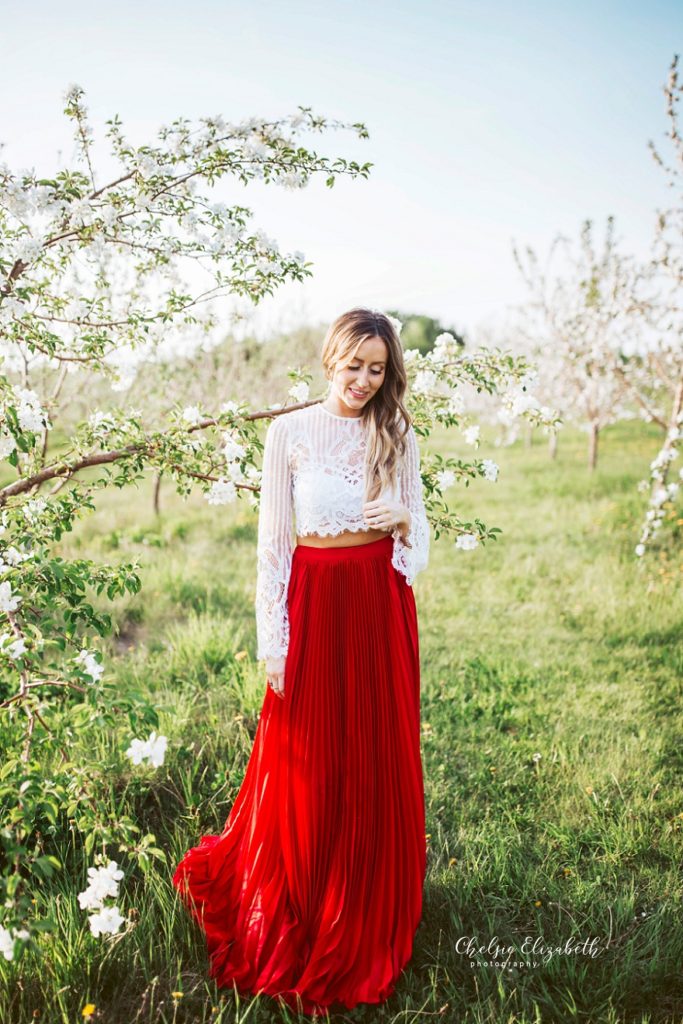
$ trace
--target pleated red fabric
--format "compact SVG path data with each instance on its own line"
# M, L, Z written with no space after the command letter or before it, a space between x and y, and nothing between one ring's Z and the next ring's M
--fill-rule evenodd
M308 1014L386 1001L412 954L414 935L421 917L426 858L424 790L420 746L420 679L417 617L413 589L391 563L393 539L389 536L363 545L332 548L295 546L288 589L290 637L285 667L285 699L267 689L244 779L221 835L206 835L182 857L172 881L206 935L212 979L243 994L280 996L292 1008Z

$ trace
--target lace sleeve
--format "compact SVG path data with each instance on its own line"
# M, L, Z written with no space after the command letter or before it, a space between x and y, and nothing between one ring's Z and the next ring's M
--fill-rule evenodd
M293 553L292 522L292 486L288 447L288 429L285 415L275 418L269 427L266 436L262 467L258 527L256 600L257 660L286 655L289 641L289 624L287 596Z
M402 503L408 508L411 514L411 527L405 539L397 528L392 531L394 542L391 564L405 576L408 583L412 584L416 575L428 565L430 533L423 498L419 451L414 429L411 424L406 439L406 450L400 477L400 495Z

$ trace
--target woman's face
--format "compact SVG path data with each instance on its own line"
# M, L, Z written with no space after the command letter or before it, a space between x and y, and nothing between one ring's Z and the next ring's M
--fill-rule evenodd
M349 408L359 412L380 388L384 380L388 356L388 347L382 338L376 336L364 340L358 347L355 354L346 367L337 363L332 380L332 388L339 400L345 403Z

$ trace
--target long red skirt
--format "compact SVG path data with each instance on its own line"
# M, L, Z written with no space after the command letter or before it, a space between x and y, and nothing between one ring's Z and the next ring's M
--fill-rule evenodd
M290 642L285 666L284 699L267 687L244 780L221 835L206 835L182 857L172 881L206 934L211 978L242 993L280 995L286 1004L307 1014L386 1001L412 954L414 935L421 917L426 858L424 793L420 746L420 677L417 618L413 589L391 563L393 539L389 536L363 545L337 548L295 547L288 591Z

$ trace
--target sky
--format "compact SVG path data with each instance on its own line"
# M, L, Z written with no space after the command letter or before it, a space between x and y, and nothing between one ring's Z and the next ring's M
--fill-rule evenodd
M438 2L426 0L291 2L120 2L112 6L35 1L0 19L0 86L4 99L0 121L1 157L13 167L33 167L47 173L73 153L69 124L62 113L64 91L72 82L82 86L96 134L103 132L105 119L118 112L132 142L153 141L157 128L179 116L223 115L229 120L288 116L301 104L329 118L366 124L368 140L344 130L303 137L318 152L374 164L368 180L343 178L330 190L321 178L301 190L224 181L215 197L251 207L254 225L276 239L283 251L301 250L313 264L313 278L283 286L256 309L253 328L260 334L306 322L330 321L352 305L427 314L466 334L483 325L504 324L510 309L527 298L526 288L512 257L512 244L531 246L543 257L557 232L576 238L583 220L592 219L600 238L610 213L625 248L643 257L647 252L657 209L667 205L666 180L647 147L650 139L666 153L665 82L673 55L683 49L683 4L669 0L607 2Z

